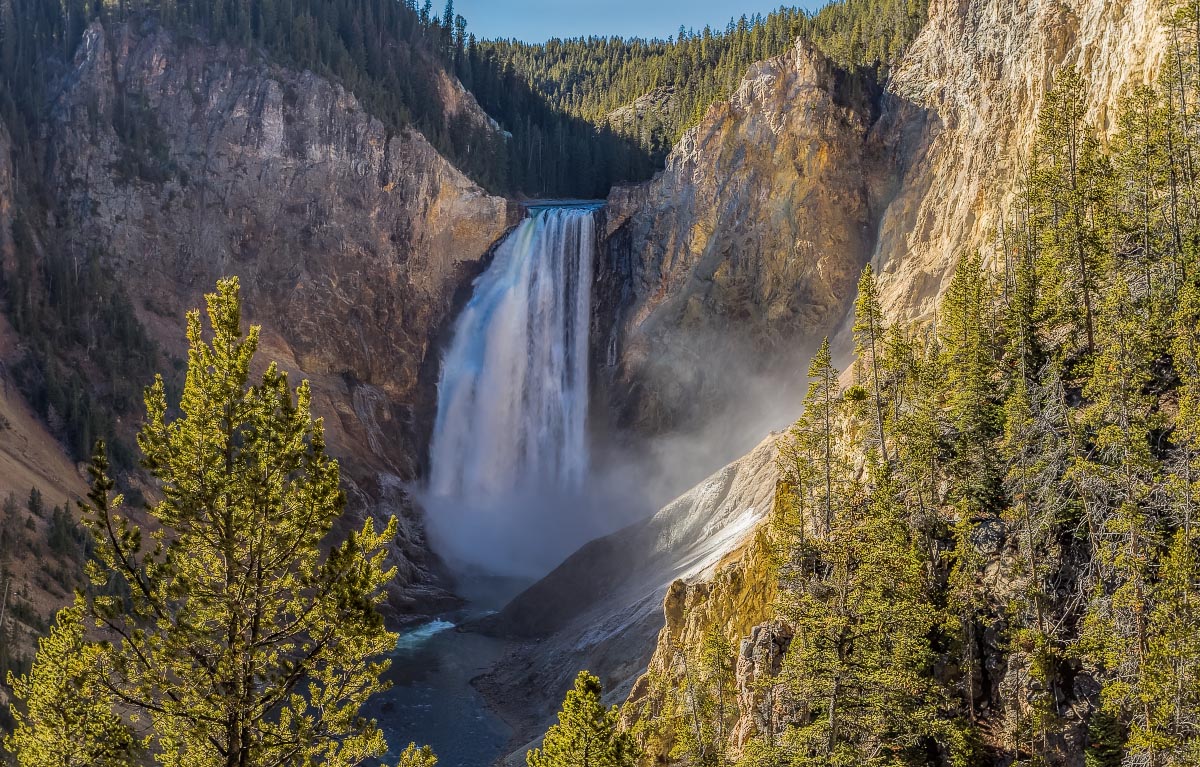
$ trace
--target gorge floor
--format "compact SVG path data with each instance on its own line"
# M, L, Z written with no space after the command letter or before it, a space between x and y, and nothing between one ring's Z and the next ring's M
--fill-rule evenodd
M378 720L391 750L384 764L393 763L408 743L429 744L438 756L439 767L487 767L500 761L510 750L513 731L474 687L471 681L502 660L512 647L511 641L485 635L466 628L474 620L498 610L529 583L520 580L477 577L460 583L458 591L468 604L453 613L437 617L401 632L385 679L394 686L372 700L364 714Z

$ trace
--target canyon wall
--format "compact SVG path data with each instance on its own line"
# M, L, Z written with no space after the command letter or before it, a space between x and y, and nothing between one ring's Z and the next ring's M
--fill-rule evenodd
M848 310L862 266L873 262L888 315L899 322L929 319L961 253L979 248L994 263L999 228L1036 130L1038 107L1057 70L1076 66L1089 82L1089 117L1102 133L1111 133L1119 96L1126 85L1151 79L1163 52L1166 5L1160 0L931 0L928 23L881 88L864 76L846 73L803 44L784 56L752 66L730 102L716 105L675 147L664 171L645 184L616 188L608 199L594 336L598 397L616 428L646 432L697 427L727 409L758 423L746 402L747 387L763 400L795 380L823 335L832 335L843 362L848 354Z
M847 74L806 44L797 44L787 55L753 65L730 101L713 106L699 125L686 133L669 157L666 169L646 184L615 188L608 201L597 290L599 311L594 329L599 397L618 427L650 432L705 424L744 391L749 379L795 379L805 357L844 314L860 272L873 250L878 222L899 176L897 154L871 135L879 116L881 91L869 77Z
M931 0L928 23L891 75L888 89L893 118L880 125L892 143L906 134L916 143L899 192L885 212L873 258L888 316L899 321L929 319L961 253L979 248L990 263L1001 257L996 245L1005 207L1012 200L1023 163L1028 159L1037 125L1039 106L1057 71L1074 66L1088 83L1089 119L1103 136L1112 133L1120 96L1127 86L1150 81L1157 72L1166 41L1164 22L1171 4L1158 0Z
M240 276L249 320L265 326L261 360L275 359L296 378L312 379L315 414L325 417L332 451L340 459L356 516L403 514L394 604L428 606L439 594L428 589L433 563L404 486L418 475L435 405L439 339L490 249L520 215L514 204L486 194L453 167L416 131L390 132L340 86L315 75L272 66L251 52L174 36L149 21L106 29L92 25L52 106L46 176L59 202L51 219L78 253L94 252L127 287L142 323L169 354L178 355L183 345L182 317L223 274ZM459 87L455 108L481 112Z
M891 74L885 93L833 68L805 48L751 69L731 103L718 106L676 146L665 171L645 185L616 189L610 199L604 245L609 270L598 277L599 306L594 339L600 398L615 407L617 427L645 431L693 426L722 408L750 414L762 404L746 380L770 374L780 359L802 383L800 360L829 334L845 367L854 283L865 263L875 264L888 317L900 322L929 320L961 254L978 248L993 266L1002 262L996 238L1036 132L1039 105L1058 71L1076 66L1088 83L1089 117L1102 135L1110 135L1123 89L1153 79L1163 56L1165 4L1149 0L932 0L928 24ZM661 706L650 680L669 672L675 653L698 642L704 627L719 626L739 650L740 718L733 728L735 747L753 735L763 716L761 690L777 668L789 638L787 627L770 622L765 601L740 598L744 590L762 595L769 589L760 548L741 543L728 547L722 568L695 574L670 587L648 675L633 687L627 717ZM627 542L609 554L618 561L638 545ZM603 657L603 647L589 647L576 658ZM591 564L602 572L614 565L600 560ZM611 678L623 691L625 674Z

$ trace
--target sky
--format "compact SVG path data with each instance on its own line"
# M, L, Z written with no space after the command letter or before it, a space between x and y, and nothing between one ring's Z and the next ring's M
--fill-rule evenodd
M468 30L480 38L514 37L530 42L541 42L552 37L573 37L593 35L615 35L665 38L676 34L680 25L701 30L706 24L723 28L731 17L771 12L781 4L779 0L616 0L456 0L454 9L468 20ZM820 0L795 0L795 5L810 8L825 4ZM434 0L435 12L441 13L445 0Z

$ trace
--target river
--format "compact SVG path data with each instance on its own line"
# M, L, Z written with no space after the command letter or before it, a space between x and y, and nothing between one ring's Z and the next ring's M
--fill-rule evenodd
M488 767L504 756L513 732L486 704L470 680L490 669L510 648L508 641L458 629L462 624L495 611L528 584L523 581L488 579L467 584L459 590L470 603L462 609L403 631L391 656L392 665L384 677L394 687L370 700L363 713L378 720L391 749L384 765L394 766L401 750L411 742L432 747L438 757L438 767Z

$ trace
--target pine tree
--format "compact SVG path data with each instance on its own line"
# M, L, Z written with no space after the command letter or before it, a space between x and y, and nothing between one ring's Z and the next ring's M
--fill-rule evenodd
M429 746L417 747L415 743L410 743L401 754L398 767L436 767L438 760L431 748Z
M726 754L733 722L738 714L736 699L735 672L736 651L718 626L710 626L704 632L698 647L693 650L680 647L676 655L680 681L674 692L674 745L671 751L672 756L696 767L719 767L727 763Z
M879 479L865 506L839 516L830 539L821 543L821 566L804 587L789 594L781 609L796 633L785 663L783 680L789 705L802 712L800 720L784 734L782 746L789 764L810 766L915 764L922 741L932 738L953 751L961 744L954 727L938 721L937 712L947 704L944 690L929 675L933 656L929 641L938 614L928 600L925 563L886 469L875 464L872 474Z
M1063 437L1066 415L1061 382L1053 368L1047 373L1045 383L1040 384L1019 374L1005 407L1006 420L1002 451L1009 467L1004 483L1010 502L1002 517L1011 533L1016 555L1008 562L1007 573L1019 590L1009 606L1013 629L1008 640L1013 651L1023 653L1028 662L1028 672L1040 686L1041 694L1034 696L1028 715L1010 723L1016 752L1024 750L1045 761L1051 757L1051 744L1061 725L1059 714L1060 692L1056 666L1064 655L1058 622L1053 619L1054 601L1052 581L1061 553L1058 541L1062 525L1068 521L1072 504L1070 484L1066 478L1069 453Z
M835 445L838 411L838 371L833 367L828 338L825 338L807 368L810 381L804 404L803 415L792 428L781 452L784 474L804 498L799 499L801 511L808 508L810 499L815 518L811 520L812 528L828 536L835 514L836 486L841 481ZM802 512L798 523L803 529L811 523Z
M942 354L941 368L945 371L950 423L953 429L954 458L950 467L953 496L967 501L973 512L991 512L997 507L1001 472L995 451L989 448L1000 433L1000 410L995 399L998 376L996 355L999 327L990 315L995 296L989 277L983 270L980 257L976 252L961 259L945 295L938 329Z
M1153 609L1148 618L1146 655L1141 672L1139 696L1146 700L1148 711L1145 721L1136 718L1127 743L1128 751L1165 767L1181 767L1200 763L1200 644L1200 634L1195 630L1200 618L1200 594L1196 585L1200 574L1193 535L1181 528L1176 533L1159 569L1153 595Z
M881 379L881 364L884 354L884 341L887 336L887 329L878 293L878 286L869 263L861 275L855 307L855 321L853 327L857 365L856 372L859 383L868 387L872 393L877 444L883 463L887 464L889 460L886 442L883 390Z
M157 482L161 500L147 510L156 527L148 543L113 489L103 444L96 449L86 521L96 543L96 559L87 565L92 588L84 613L112 643L103 654L106 688L152 735L150 746L159 764L195 767L240 767L320 761L324 765L355 765L386 752L377 724L358 715L361 703L384 686L378 678L388 664L378 658L395 644L377 609L392 571L383 569L386 543L395 535L395 520L379 533L370 521L324 555L322 545L345 506L337 463L326 456L322 421L310 418L311 395L307 382L292 391L285 376L271 363L255 385L248 381L260 331L256 326L242 336L238 281L223 280L207 301L212 340L206 340L198 310L187 315L188 370L177 417L170 418L165 385L160 376L146 392L147 420L138 438L145 468ZM49 737L39 721L36 739ZM56 662L39 655L38 665Z
M1120 767L1123 762L1123 754L1126 735L1120 718L1102 709L1092 713L1088 723L1088 742L1084 757L1086 767Z
M1169 221L1170 207L1167 203L1168 160L1165 155L1164 119L1158 92L1150 86L1139 85L1122 98L1118 117L1119 129L1112 146L1115 179L1121 192L1116 199L1116 245L1118 254L1133 266L1130 277L1140 300L1143 320L1149 323L1159 323L1152 333L1154 339L1167 339L1167 329L1163 323L1170 315L1161 308L1168 303L1174 280L1166 280L1160 265L1164 262L1174 264L1177 275L1182 265Z
M558 723L548 730L540 747L527 752L528 767L633 767L637 762L638 752L631 734L619 731L617 707L607 708L601 703L602 689L599 679L585 671L580 671L572 689L568 692L558 716Z
M944 464L948 454L948 435L950 431L946 416L945 402L947 397L940 345L936 334L925 328L915 339L900 339L900 330L894 330L895 339L889 346L889 367L896 376L891 432L896 460L896 480L901 496L909 509L914 527L920 534L931 573L940 566L940 539L945 531L940 509L943 498Z
M1128 715L1134 729L1148 730L1154 712L1144 687L1151 632L1147 619L1152 609L1152 576L1160 545L1155 492L1159 467L1150 447L1150 433L1155 427L1154 398L1146 393L1151 370L1145 324L1135 313L1128 284L1119 277L1106 297L1103 345L1095 359L1094 372L1084 392L1092 401L1084 413L1095 443L1095 458L1079 461L1076 471L1090 488L1087 513L1099 572L1085 620L1082 644L1085 654L1111 675L1103 690L1105 704L1113 714ZM1151 746L1150 764L1158 761Z
M145 745L114 710L116 697L109 687L110 659L103 646L85 639L85 608L77 601L73 606L61 610L49 636L40 639L36 663L30 672L18 678L8 678L14 696L23 703L12 708L16 726L4 742L6 750L15 756L19 767L126 767L135 762Z
M1171 460L1171 474L1168 480L1168 489L1172 497L1172 506L1177 523L1190 534L1197 512L1196 506L1200 499L1200 290L1193 280L1186 280L1179 292L1173 318L1174 336L1171 349L1175 372L1180 380L1177 415L1175 419L1173 441L1178 446Z
M1038 269L1040 286L1039 315L1050 346L1063 346L1069 357L1081 349L1090 355L1095 349L1096 320L1102 277L1106 270L1104 247L1108 217L1109 170L1086 119L1086 84L1074 69L1061 71L1042 106L1030 177L1030 191L1039 243ZM1075 340L1082 329L1083 342Z

